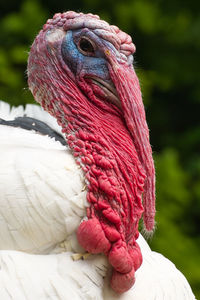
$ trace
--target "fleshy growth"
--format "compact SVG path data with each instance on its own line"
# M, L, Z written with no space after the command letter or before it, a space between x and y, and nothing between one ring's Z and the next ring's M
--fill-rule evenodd
M127 126L130 132L133 137L134 144L136 148L139 158L143 166L147 176L145 182L143 195L144 215L143 213L144 222L145 226L148 231L152 231L154 229L155 207L155 172L153 159L152 155L152 151L149 140L149 132L146 120L144 108L139 82L135 72L132 66L125 67L123 64L119 64L115 59L108 57L111 62L110 73L119 95L122 105Z
M69 146L76 160L81 166L85 174L87 186L87 199L91 206L87 210L87 220L83 221L78 228L77 235L79 242L88 252L95 253L104 252L113 268L113 274L111 280L111 285L114 290L120 293L126 291L133 285L135 272L142 262L142 255L136 241L138 237L138 223L143 213L142 196L145 181L144 205L145 209L144 218L147 229L151 230L153 226L154 202L154 192L153 179L154 173L153 164L149 142L149 138L138 80L130 64L126 63L130 54L135 49L129 36L114 26L109 26L106 22L99 20L97 16L86 15L71 12L57 15L53 20L49 20L34 42L30 52L28 68L29 86L36 100L51 114L56 117L64 132ZM116 46L119 51L118 61L107 51L110 75L115 85L122 103L123 112L110 103L96 97L91 86L78 74L73 74L60 55L60 48L65 31L61 30L82 28L86 25L99 36L103 35L111 42L116 38ZM54 35L49 44L46 37L52 29ZM98 31L99 28L105 31Z

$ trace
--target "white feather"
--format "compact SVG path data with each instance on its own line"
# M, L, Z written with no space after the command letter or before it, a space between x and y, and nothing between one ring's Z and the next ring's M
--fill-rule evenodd
M5 120L13 120L18 117L26 116L37 119L44 122L54 130L64 136L62 133L61 128L57 123L56 119L49 114L48 112L44 111L42 107L38 105L34 104L26 104L25 108L21 105L17 107L13 106L11 108L9 104L5 102L0 100L0 118L4 119Z
M45 300L49 299L56 300L80 299L89 300L190 300L195 299L190 287L185 278L168 259L159 254L152 251L141 235L138 240L143 254L143 264L136 273L136 282L132 289L122 295L115 294L108 285L111 270L107 262L107 258L102 255L92 255L86 260L73 261L71 257L73 253L84 251L78 244L76 237L76 231L81 221L86 214L87 205L84 175L80 168L75 162L70 150L53 139L27 130L0 125L0 264L0 300ZM59 133L60 129L55 120L39 107L34 105L28 105L25 109L21 107L12 109L7 104L0 102L0 117L9 120L24 114L48 122Z
M0 100L0 118L4 119L5 120L12 120L23 115L24 111L23 106L21 105L17 107L10 107L10 105L9 104L5 102Z

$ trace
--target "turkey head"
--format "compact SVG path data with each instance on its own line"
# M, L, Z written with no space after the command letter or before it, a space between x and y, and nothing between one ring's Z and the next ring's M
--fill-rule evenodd
M154 168L148 130L139 83L132 64L135 47L129 35L101 20L95 15L70 12L55 15L53 19L49 19L36 38L31 48L28 64L28 83L35 99L52 115L56 118L66 136L67 142L77 162L82 168L85 174L85 180L87 187L87 198L89 205L86 218L82 222L77 231L77 238L82 247L90 253L104 253L108 259L113 268L111 283L112 288L119 293L127 291L134 283L134 273L142 262L142 255L136 241L138 237L138 223L143 213L144 223L147 231L152 231L154 226L155 204L155 191Z

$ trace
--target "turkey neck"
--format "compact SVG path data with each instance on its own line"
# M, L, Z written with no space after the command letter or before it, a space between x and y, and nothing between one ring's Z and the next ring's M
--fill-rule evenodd
M28 70L29 76L29 86L36 100L51 114L56 118L66 136L67 141L77 162L83 169L87 186L87 199L90 205L87 211L87 219L80 224L77 233L78 242L90 253L105 253L113 269L111 284L114 290L121 293L129 289L133 284L135 270L141 265L142 259L141 253L136 241L138 237L138 223L143 211L142 195L145 177L145 171L138 156L133 139L122 113L119 109L104 99L98 98L84 79L76 77L69 69L59 55L61 53L59 44L54 43L51 49L44 46L43 32L36 39L29 62ZM58 55L53 55L55 50Z
M84 171L88 190L87 197L90 207L87 214L88 219L96 215L105 227L111 225L113 232L116 230L115 235L120 235L123 241L130 242L137 237L137 230L138 222L143 211L141 197L145 175L141 164L138 158L131 136L121 115L117 113L115 114L98 107L91 101L84 97L76 87L72 91L76 90L75 96L72 100L71 90L68 97L69 89L64 84L60 87L57 97L54 92L54 98L51 102L55 107L55 111L58 122L62 127L69 145L78 164L80 164ZM105 212L110 210L110 214ZM109 239L115 239L110 236Z

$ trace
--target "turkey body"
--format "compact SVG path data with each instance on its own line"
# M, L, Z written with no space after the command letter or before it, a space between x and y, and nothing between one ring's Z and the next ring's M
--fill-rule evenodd
M109 280L111 269L105 256L101 254L90 255L86 260L73 261L72 257L74 253L85 252L77 242L76 233L78 227L86 214L87 205L84 175L67 146L63 145L53 138L36 132L0 124L0 140L1 144L0 153L0 299L5 300L33 300L38 299L43 300L50 299L55 300L82 299L87 300L91 299L104 300L120 299L127 300L191 300L195 299L190 287L185 278L168 259L157 253L152 251L141 235L137 241L141 249L143 260L142 266L136 272L136 282L130 290L120 295L111 290L109 286ZM11 120L25 115L42 120L50 126L53 130L62 135L60 128L53 118L36 105L28 105L24 110L22 107L10 109L9 105L1 102L0 109L0 119Z

